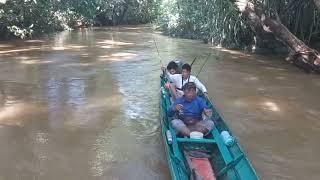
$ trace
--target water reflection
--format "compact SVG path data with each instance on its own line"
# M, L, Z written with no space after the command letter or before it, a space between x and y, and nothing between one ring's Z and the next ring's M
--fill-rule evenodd
M0 110L0 125L20 126L22 126L30 120L30 117L38 111L39 111L39 107L36 106L26 102L17 102L8 100L5 104Z

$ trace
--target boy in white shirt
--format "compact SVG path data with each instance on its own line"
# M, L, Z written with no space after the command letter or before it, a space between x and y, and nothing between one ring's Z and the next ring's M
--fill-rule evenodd
M189 82L194 82L197 88L201 90L206 96L207 94L207 90L205 86L198 80L198 78L192 75L191 74L191 66L187 63L182 66L182 74L169 74L171 73L167 72L167 78L168 76L169 80L171 83L170 85L166 85L166 87L170 89L170 92L173 99L174 100L178 97L182 96L183 94L182 87Z

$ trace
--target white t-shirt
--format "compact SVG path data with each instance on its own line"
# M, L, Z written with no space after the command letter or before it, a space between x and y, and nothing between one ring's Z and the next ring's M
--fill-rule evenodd
M183 85L184 85L189 82L194 82L197 88L201 90L204 93L208 92L207 91L206 87L198 80L198 78L192 75L190 75L188 79L183 80L182 75L183 74L173 74L173 75L169 73L167 73L167 75L169 79L170 82L174 83L177 90L182 91L182 89Z

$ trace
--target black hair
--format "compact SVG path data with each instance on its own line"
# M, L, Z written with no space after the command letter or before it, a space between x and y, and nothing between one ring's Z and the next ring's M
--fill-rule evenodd
M196 90L196 84L193 82L189 82L185 84L182 88L183 92L185 90L193 89Z
M182 67L182 71L184 69L190 72L191 70L191 66L190 65L186 63L186 65L185 63Z
M169 62L167 66L167 70L169 70L173 69L177 70L178 66L174 61L170 61L172 62Z

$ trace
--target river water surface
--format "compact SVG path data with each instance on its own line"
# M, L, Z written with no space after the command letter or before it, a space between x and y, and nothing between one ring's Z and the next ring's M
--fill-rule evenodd
M212 55L198 77L207 85L210 94L220 112L244 149L260 177L266 179L320 179L320 142L320 76L306 74L279 58L247 55L240 52L211 47L198 41L170 38L151 31L148 26L124 26L109 28L101 28L60 33L36 40L0 42L0 180L49 180L64 179L68 180L91 179L170 179L165 155L160 136L158 99L160 68L161 64L152 39L156 39L162 62L167 63L169 59L180 57L186 62L191 62L195 56L199 56L193 67L194 74L198 73L206 56L212 51Z

